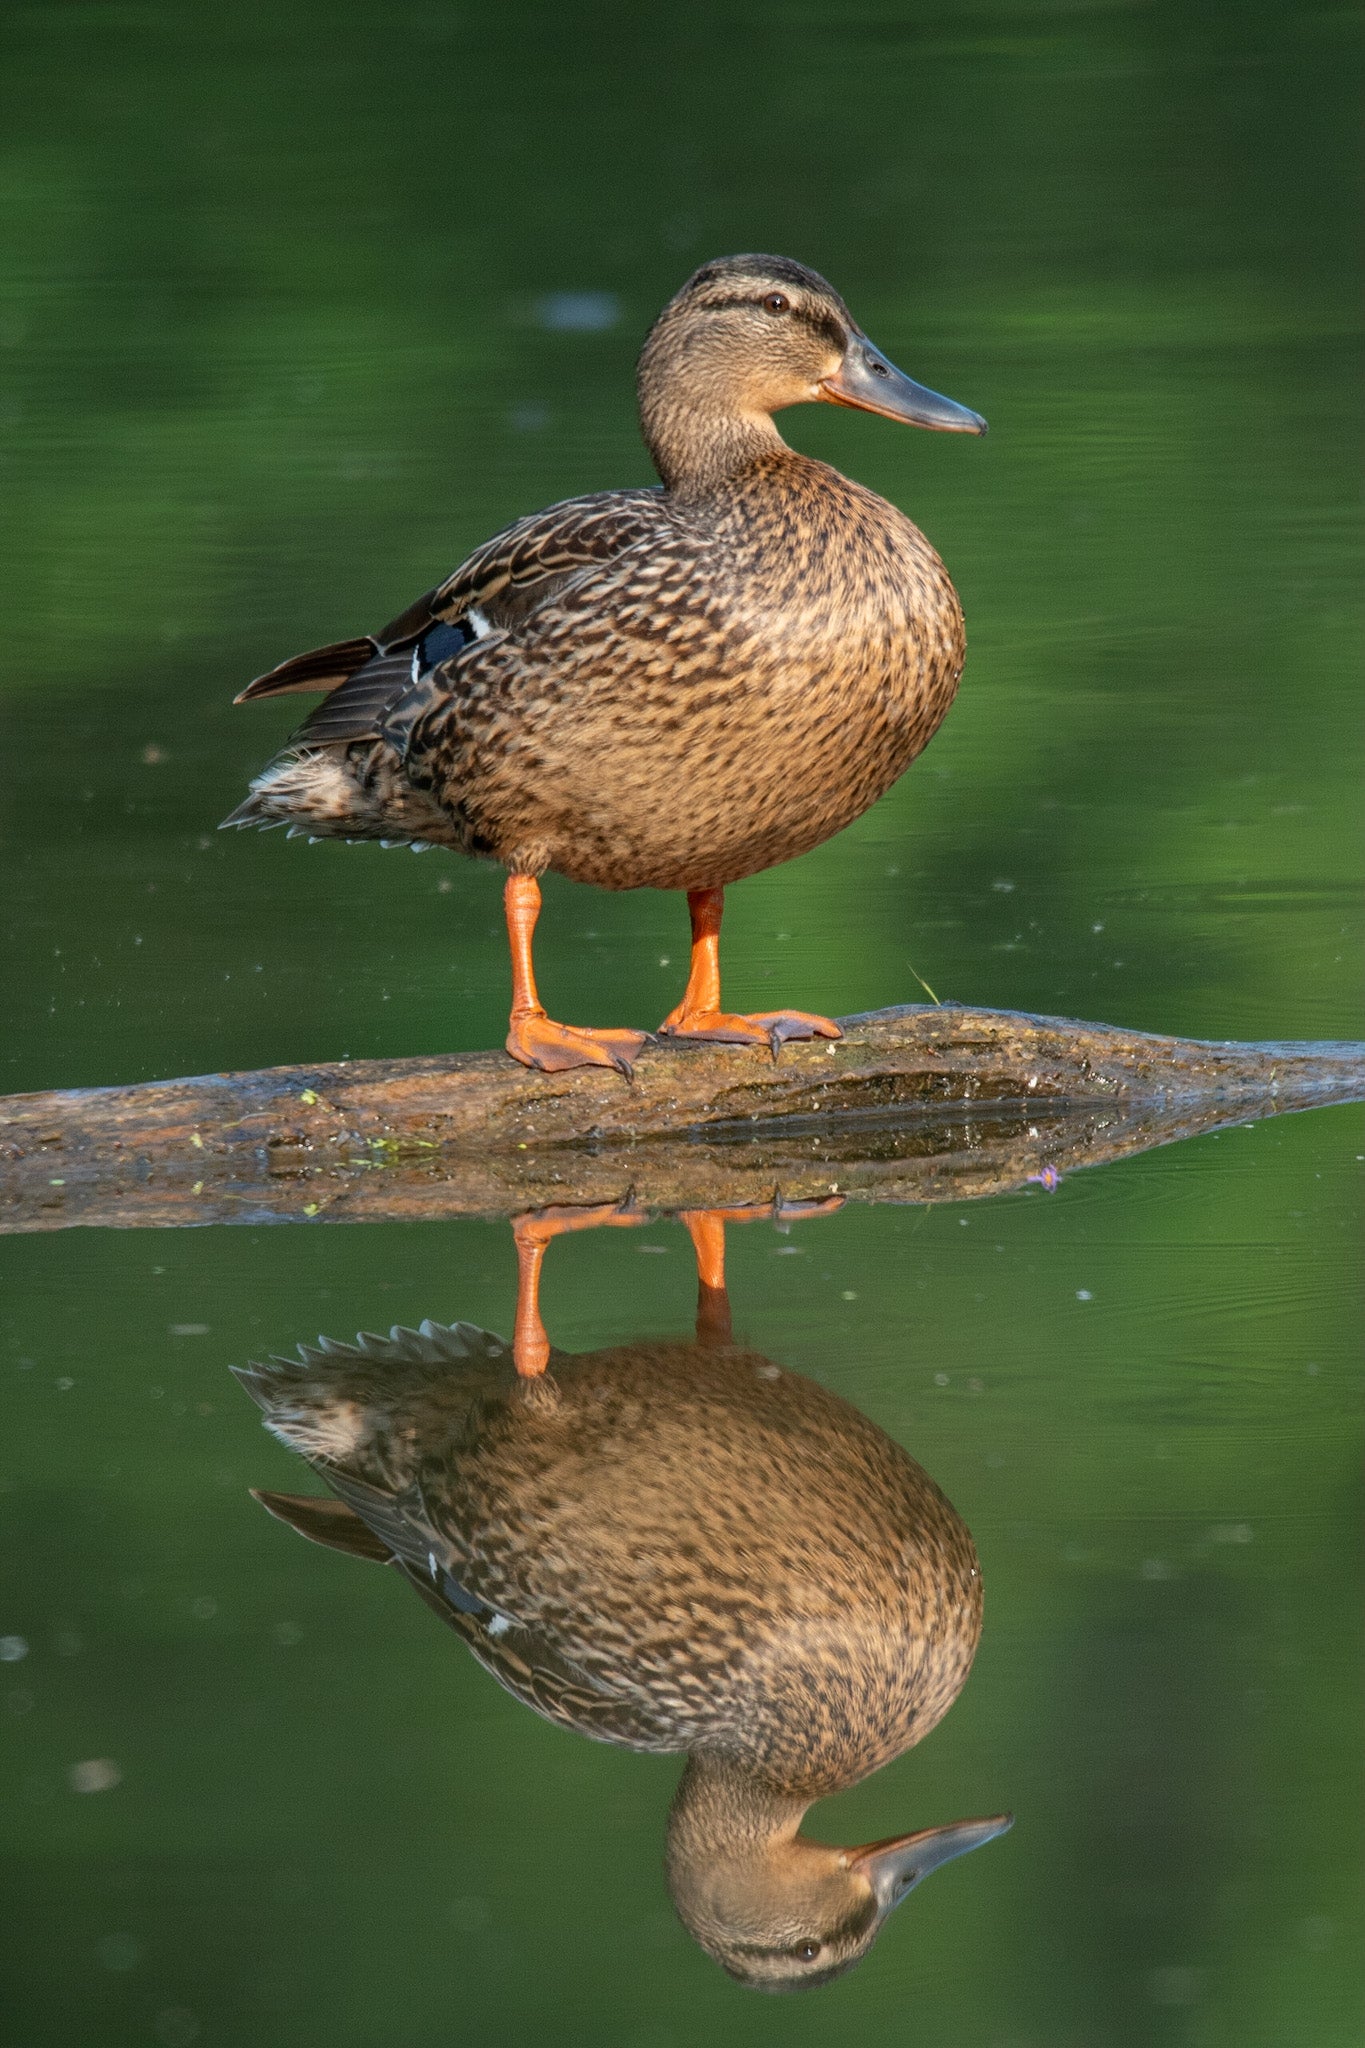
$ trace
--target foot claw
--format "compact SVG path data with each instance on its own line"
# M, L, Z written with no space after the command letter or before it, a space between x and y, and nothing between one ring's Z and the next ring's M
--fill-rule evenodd
M526 1016L513 1019L506 1041L506 1049L519 1063L538 1071L555 1072L581 1066L606 1066L632 1079L634 1063L650 1034L624 1029L590 1029L559 1024L540 1012Z

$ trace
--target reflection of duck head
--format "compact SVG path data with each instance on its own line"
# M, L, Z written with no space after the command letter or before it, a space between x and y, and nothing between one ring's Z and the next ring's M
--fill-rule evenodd
M981 1625L981 1579L969 1531L931 1479L885 1434L838 1396L719 1335L717 1272L702 1276L703 1342L647 1342L577 1355L551 1352L547 1374L518 1376L510 1347L468 1325L427 1325L252 1366L240 1374L276 1435L315 1464L334 1497L259 1496L270 1510L318 1542L395 1566L510 1692L546 1717L607 1742L689 1756L670 1814L666 1870L679 1915L701 1945L737 1979L770 1990L824 1982L864 1955L893 1907L931 1870L1007 1827L1008 1817L963 1822L852 1850L823 1846L797 1831L812 1802L862 1779L926 1735L953 1702L969 1671Z
M679 1915L700 1944L735 1978L756 1988L774 1991L815 1987L843 1973L866 1954L892 1910L939 1865L991 1839L1010 1825L1008 1816L963 1821L855 1849L842 1849L815 1842L796 1831L807 1803L764 1785L740 1768L694 1757L684 1775L670 1820L667 1863L670 1887Z

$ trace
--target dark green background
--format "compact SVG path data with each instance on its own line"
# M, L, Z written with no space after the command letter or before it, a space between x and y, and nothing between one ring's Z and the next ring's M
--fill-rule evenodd
M1347 1036L1358 1029L1359 320L1354 273L1359 28L1355 9L1242 5L370 7L13 5L0 21L0 557L4 562L4 1089L496 1043L508 994L495 873L446 859L213 832L298 707L229 708L240 683L286 653L384 620L503 521L566 493L644 479L630 380L637 342L664 297L707 255L771 247L824 269L891 357L991 419L980 445L822 408L785 416L783 430L909 509L946 556L972 642L961 699L923 763L840 841L732 892L727 998L843 1011L918 995L912 967L943 995L1218 1036ZM967 1692L932 1741L814 1822L854 1839L1012 1804L1015 1833L917 1893L859 1974L802 2002L768 2003L728 1985L671 1920L658 1865L672 1766L578 1744L506 1701L398 1586L293 1542L245 1499L246 1485L292 1482L225 1365L316 1332L459 1315L508 1328L513 1263L491 1226L33 1237L6 1247L3 1632L31 1645L1 1676L10 2013L16 2043L274 2043L915 2041L955 2048L1356 2048L1358 2028L1358 1392L1350 1228L1365 1141L1352 1111L1212 1139L991 1208L846 1213L785 1240L733 1233L738 1318L754 1342L852 1397L925 1462L974 1528L989 1590L986 1642ZM540 961L549 1002L573 1021L655 1023L679 993L682 905L549 885ZM687 1321L682 1235L657 1226L668 1260L615 1232L554 1248L546 1300L555 1336L583 1347ZM614 325L563 332L545 302L574 291L614 294ZM98 1796L69 1790L71 1764L110 1756L123 1782Z

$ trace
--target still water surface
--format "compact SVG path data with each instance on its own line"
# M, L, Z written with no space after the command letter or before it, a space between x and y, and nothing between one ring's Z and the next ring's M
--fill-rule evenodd
M807 1826L815 1840L858 1844L968 1816L1015 1811L1014 1831L916 1888L862 1964L830 1988L774 2004L726 1980L671 1912L661 1853L677 1761L591 1744L510 1698L393 1575L305 1544L260 1511L247 1489L322 1492L295 1454L270 1437L227 1368L311 1341L434 1318L509 1333L516 1281L505 1224L35 1235L9 1243L6 1479L7 1651L2 1683L18 2041L167 2039L184 2011L210 2042L542 2038L567 2041L822 2040L915 2010L917 2036L933 2042L1350 2042L1355 2036L1359 1673L1358 1354L1348 1219L1361 1172L1359 1113L1344 1108L1233 1131L1001 1201L874 1209L730 1231L731 1302L741 1342L850 1405L930 1473L972 1533L986 1592L976 1665L940 1727L862 1784L819 1803ZM687 1337L695 1289L689 1242L676 1220L567 1238L548 1252L543 1307L553 1343L568 1353ZM798 1497L786 1533L798 1577L804 1555Z
M921 764L841 840L731 893L727 999L845 1013L922 993L1217 1037L1350 1037L1358 1032L1358 309L1345 280L1356 47L1349 13L1308 7L761 6L655 15L229 3L207 20L168 7L11 9L0 252L5 944L0 1084L7 1090L498 1043L507 999L497 875L447 859L214 833L292 721L291 705L229 708L242 682L287 653L385 619L507 519L569 493L647 478L630 393L638 337L686 272L716 252L776 247L825 270L888 355L992 421L979 446L822 408L785 417L791 439L885 493L924 525L962 591L971 646L961 699ZM814 1839L858 1844L965 1816L1015 1812L1014 1830L917 1887L859 1966L828 1988L778 2002L728 1981L674 1915L661 1860L678 1759L589 1743L509 1697L394 1575L302 1543L247 1491L323 1489L261 1420L228 1369L311 1340L437 1319L510 1334L516 1269L505 1223L44 1234L5 1241L0 1656L8 2037L25 2047L536 2040L643 2048L900 2037L967 2048L1354 2048L1359 2038L1359 1309L1352 1259L1365 1140L1358 1111L1341 1108L1224 1133L1001 1200L873 1209L729 1232L735 1332L766 1359L848 1403L930 1475L972 1534L986 1596L972 1674L933 1733L810 1814ZM548 885L541 978L559 1015L649 1025L678 998L686 937L680 903ZM552 1340L569 1353L688 1335L695 1301L687 1235L665 1219L552 1247L543 1303Z

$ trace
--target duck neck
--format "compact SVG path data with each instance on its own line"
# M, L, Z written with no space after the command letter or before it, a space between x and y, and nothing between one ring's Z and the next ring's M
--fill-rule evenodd
M696 405L656 390L642 377L640 396L641 429L652 460L669 494L680 499L704 497L734 479L764 458L787 449L769 414L735 412L714 404Z
M694 1757L688 1761L669 1815L665 1860L668 1889L682 1921L702 1944L720 1953L743 1929L783 1924L794 1875L822 1853L797 1832L809 1802L782 1794L753 1775L721 1762Z
M723 1759L692 1756L689 1760L674 1797L668 1823L668 1857L671 1864L719 1855L761 1854L793 1841L810 1801L782 1793L753 1774Z

